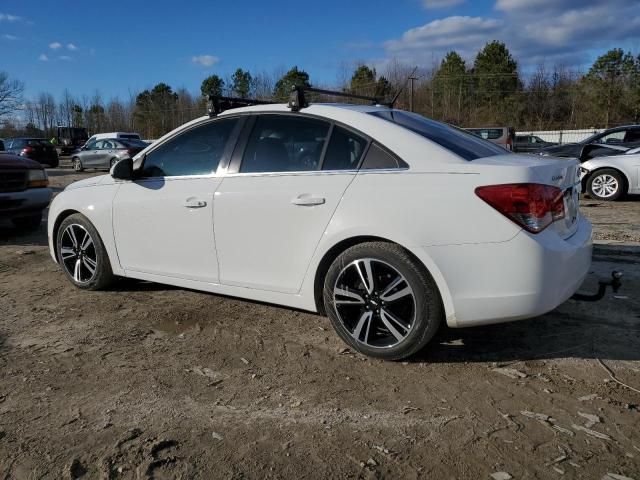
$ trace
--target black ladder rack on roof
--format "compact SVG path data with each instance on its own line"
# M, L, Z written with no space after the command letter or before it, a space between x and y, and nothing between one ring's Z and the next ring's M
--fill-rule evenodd
M289 99L288 106L294 112L309 106L305 97L305 92L323 94L338 97L342 97L355 99L366 100L370 102L374 105L382 105L389 106L389 105L381 103L379 98L375 97L353 94L346 92L334 91L309 87L297 86L293 86Z
M208 115L212 117L216 116L225 111L230 109L256 105L260 105L273 104L273 101L269 101L254 99L250 99L212 95L208 95Z

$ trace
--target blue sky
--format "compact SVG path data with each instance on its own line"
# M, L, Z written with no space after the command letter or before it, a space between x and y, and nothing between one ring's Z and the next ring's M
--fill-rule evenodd
M97 89L105 99L116 95L122 98L163 81L176 88L181 87L197 92L202 79L213 72L225 76L240 67L254 71L284 70L295 64L308 71L313 81L328 84L335 82L343 65L360 61L376 65L381 71L391 59L427 67L438 61L447 50L456 49L469 61L486 42L495 39L505 41L524 70L542 62L585 68L599 54L610 48L620 46L637 54L640 50L640 2L636 0L408 0L325 0L321 2L302 2L298 0L242 1L167 1L143 2L114 0L107 2L1 0L0 8L0 69L25 82L27 97L46 90L58 97L66 86L76 95L92 95Z

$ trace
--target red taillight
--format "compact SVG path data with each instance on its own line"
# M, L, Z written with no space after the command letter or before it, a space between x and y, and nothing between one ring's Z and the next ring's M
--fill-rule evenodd
M139 150L133 149L128 149L127 152L129 155L135 155L138 151Z
M510 137L508 137L506 143L508 150L513 151L513 139Z
M23 148L20 154L22 155L26 155L30 153L34 152L34 148L29 146L28 146L24 148Z
M498 211L531 233L539 233L556 220L564 218L564 202L562 190L558 187L539 184L528 183L524 184L507 184L477 187L475 191L478 196Z

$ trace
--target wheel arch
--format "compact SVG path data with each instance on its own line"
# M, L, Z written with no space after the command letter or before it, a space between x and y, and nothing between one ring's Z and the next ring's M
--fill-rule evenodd
M396 241L391 240L383 237L372 235L359 235L343 239L336 243L324 253L316 269L314 278L313 287L314 300L317 312L322 315L326 314L324 309L323 294L324 280L329 269L334 260L347 249L359 244L371 242L384 242L397 245L407 252L410 257L433 278L438 289L447 321L450 324L455 324L455 319L453 315L453 305L451 296L448 288L440 271L432 260L427 257L426 253L420 254Z
M583 191L588 192L588 185L592 177L598 172L604 170L613 170L617 172L622 176L623 182L623 190L622 195L627 195L629 188L630 183L631 185L631 180L626 173L622 170L618 168L612 166L602 165L589 172L585 177L583 181Z

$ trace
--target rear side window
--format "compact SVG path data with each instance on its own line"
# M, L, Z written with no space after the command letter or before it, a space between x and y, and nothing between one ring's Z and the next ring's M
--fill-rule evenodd
M461 129L429 119L417 114L398 110L372 112L369 114L385 119L410 130L430 140L466 160L474 160L480 158L498 155L503 155L507 153L504 149Z
M362 137L358 136L339 126L335 126L323 161L322 170L346 170L357 169L359 163L367 143Z
M489 140L495 140L499 139L503 136L504 132L502 129L466 129L471 133L481 138Z
M401 160L399 160L376 143L373 143L369 149L362 165L360 169L385 169L404 168L408 168L407 164Z
M257 119L250 136L240 167L240 173L312 171L319 169L322 152L329 130L329 124L323 121L293 116L279 115L261 115Z
M168 141L147 155L143 164L141 173L142 177L186 176L191 175L204 175L214 173L224 153L225 147L237 122L237 119L225 119L211 122L191 129Z

